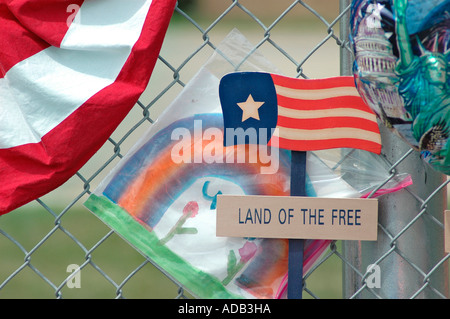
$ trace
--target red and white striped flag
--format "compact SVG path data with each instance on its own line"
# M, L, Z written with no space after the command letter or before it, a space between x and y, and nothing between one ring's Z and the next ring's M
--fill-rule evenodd
M55 189L69 179L102 145L135 104L147 85L157 59L171 17L177 0L97 0L93 1L75 0L0 0L0 215L8 212Z
M379 154L381 150L381 139L376 116L361 98L354 84L354 78L350 76L319 79L297 79L272 74L278 101L278 119L275 133L279 139L280 147L295 150L308 151L335 148L355 148L365 150Z
M250 129L255 130L259 137L254 139L253 143L270 145L285 149L297 151L310 151L335 148L353 148L365 150L379 154L381 150L381 139L376 116L360 96L355 86L353 77L348 76L319 79L298 79L266 73L252 72L237 72L228 74L222 78L219 89L219 93L224 117L224 125L226 129L233 129L237 132L238 127L246 133ZM236 139L228 139L225 134L224 143L226 147L240 142ZM252 143L247 140L241 139L241 143Z

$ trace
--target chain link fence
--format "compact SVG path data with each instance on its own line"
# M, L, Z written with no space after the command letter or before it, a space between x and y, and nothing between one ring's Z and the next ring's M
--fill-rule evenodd
M148 88L132 111L100 151L70 180L58 189L38 200L0 218L0 298L190 298L189 294L147 258L143 256L83 207L83 203L92 191L152 124L164 108L178 95L185 85L212 53L224 36L234 28L238 28L254 45L253 52L257 50L280 68L286 76L312 78L351 74L352 55L348 40L349 1L328 0L324 1L277 1L270 9L270 16L264 11L258 1L214 0L214 11L205 2L181 0L176 8L158 61ZM424 167L417 154L398 139L383 131L383 159L389 163L386 173L390 176L377 188L382 187L399 172L410 173L416 184L402 191L383 197L380 201L379 240L375 243L345 242L333 242L324 257L305 277L305 298L448 298L449 291L448 266L449 255L443 251L443 211L446 207L446 178ZM367 280L376 268L381 272L381 285L373 285Z

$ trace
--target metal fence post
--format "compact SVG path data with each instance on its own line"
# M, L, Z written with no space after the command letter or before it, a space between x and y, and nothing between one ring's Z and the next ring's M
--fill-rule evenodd
M443 247L443 213L446 208L446 177L429 168L420 158L418 152L414 151L399 138L380 125L383 145L382 155L391 163L396 171L411 174L414 184L405 190L379 198L379 215L378 240L374 242L357 242L347 241L342 243L344 260L343 275L343 298L388 298L392 299L415 298L448 298L448 268ZM350 51L341 46L341 75L352 75L352 55ZM348 39L349 31L349 12L341 19L341 39ZM367 281L375 272L366 268L370 265L376 265L380 276L379 286ZM340 0L341 12L350 6L351 0Z

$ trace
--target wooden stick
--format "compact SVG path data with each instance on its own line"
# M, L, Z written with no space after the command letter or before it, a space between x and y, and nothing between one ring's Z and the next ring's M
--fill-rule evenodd
M303 263L304 243L304 239L289 239L289 246L288 271L288 299L302 299L303 283ZM290 192L291 196L306 196L306 158L307 152L303 151L291 151L291 188Z

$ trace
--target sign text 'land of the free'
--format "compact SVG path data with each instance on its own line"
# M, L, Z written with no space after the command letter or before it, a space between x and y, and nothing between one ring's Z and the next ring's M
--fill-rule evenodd
M275 238L300 239L358 240L368 240L372 241L377 239L378 200L374 199L351 199L300 197L294 196L246 196L218 195L217 200L217 236L234 237Z

